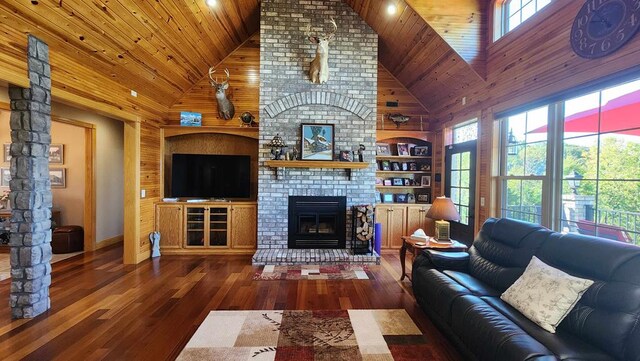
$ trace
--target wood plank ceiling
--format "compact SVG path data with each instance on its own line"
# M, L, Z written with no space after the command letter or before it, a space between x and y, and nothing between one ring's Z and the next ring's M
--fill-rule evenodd
M433 114L439 114L443 112L442 108L459 101L466 89L474 88L484 80L447 42L425 19L404 1L397 1L399 11L393 16L388 16L386 9L389 2L381 0L345 0L379 35L379 61ZM441 7L439 11L446 11L447 7Z
M86 89L95 94L94 101L99 101L99 94L118 100L113 94L128 93L128 89L136 90L143 97L133 103L133 109L146 107L147 113L153 113L154 104L161 104L162 113L206 76L208 67L219 63L259 29L259 0L218 0L218 7L209 8L203 0L63 0L1 0L0 6L0 38L10 41L0 45L0 58L21 56L17 46L25 43L26 34L33 34L43 39L58 56L52 56L52 68L65 75L59 80L53 77L54 86L91 96ZM441 114L442 107L456 102L466 90L483 81L482 76L485 64L483 36L484 10L481 0L454 0L445 2L438 0L398 0L399 10L395 17L386 14L387 0L345 0L380 36L380 62L432 113ZM108 93L100 90L101 76L120 84ZM19 67L18 60L12 59L6 64ZM75 77L73 62L80 65ZM90 68L98 74L92 78Z
M30 33L46 41L53 51L61 52L78 63L87 65L98 72L125 86L168 106L174 102L206 74L209 66L219 63L259 28L259 0L219 0L217 7L210 8L203 1L183 0L157 1L121 0L84 1L80 0L42 0L38 1L2 0L0 4L0 18L3 26L26 35Z

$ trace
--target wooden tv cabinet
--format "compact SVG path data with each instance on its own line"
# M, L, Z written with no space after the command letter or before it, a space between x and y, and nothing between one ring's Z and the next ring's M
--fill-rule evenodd
M156 230L161 233L160 247L163 254L253 254L257 246L257 202L161 202L156 204Z

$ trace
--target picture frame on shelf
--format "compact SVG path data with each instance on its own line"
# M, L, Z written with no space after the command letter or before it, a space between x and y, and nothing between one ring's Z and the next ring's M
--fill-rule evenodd
M391 155L390 148L389 144L385 143L376 143L376 155L383 156L387 156Z
M419 169L420 167L420 171L431 171L431 164L429 163L421 163Z
M412 186L412 180L408 178L404 178L403 180L404 186Z
M334 125L332 124L319 124L303 123L301 126L301 160L309 160L313 161L322 160L326 160L331 161L335 152Z
M416 203L415 195L412 193L407 193L407 203L413 204Z
M392 162L391 165L391 169L394 171L400 171L401 169L400 163L398 162Z
M394 194L395 202L398 203L407 203L407 194L404 193Z
M3 162L8 163L11 161L10 147L11 145L10 143L7 143L3 144Z
M417 194L416 197L416 203L431 203L431 193L429 192L424 192L426 193Z
M394 199L393 194L388 193L384 193L383 195L382 193L382 202L385 203L393 203L394 201Z
M0 168L0 187L9 187L10 183L11 177L10 169L8 168Z
M411 171L415 171L419 170L417 168L417 163L413 162L412 162L410 163L409 164L409 170Z
M50 168L49 171L49 176L51 183L51 188L66 188L66 169L64 168Z
M402 178L393 178L393 186L404 186L404 179Z
M391 169L391 165L390 161L386 160L380 162L381 165L380 168L383 171L390 171Z
M422 176L421 179L421 186L424 187L430 187L431 185L431 176Z
M52 164L64 164L64 145L62 144L51 144L49 147L49 163Z
M402 171L408 171L409 169L409 164L404 162L402 163L401 164Z
M397 143L397 148L398 156L410 156L409 150L408 143Z
M341 150L339 154L339 161L348 162L352 162L353 160L352 156L352 152L349 150Z
M431 147L427 145L423 146L416 146L412 148L412 155L415 156L431 156Z
M383 179L379 177L376 177L375 184L378 185L383 185Z
M386 186L392 186L393 184L393 183L392 179L384 179L383 181L383 185Z

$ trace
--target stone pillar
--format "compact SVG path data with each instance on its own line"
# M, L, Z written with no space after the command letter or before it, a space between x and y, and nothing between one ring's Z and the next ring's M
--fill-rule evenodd
M14 86L10 86L9 90L11 111L11 166L10 199L12 210L10 246L11 274L12 278L10 300L13 318L32 318L48 310L50 306L49 287L51 280L51 221L52 197L48 169L48 153L51 140L50 132L51 124L51 84L48 45L36 38L28 36L28 69L31 87L27 89Z

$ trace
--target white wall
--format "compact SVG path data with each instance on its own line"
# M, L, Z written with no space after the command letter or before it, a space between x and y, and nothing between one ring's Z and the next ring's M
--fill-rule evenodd
M52 106L52 115L72 119L94 124L96 128L96 162L95 166L96 192L96 238L97 242L124 235L124 196L124 178L123 174L124 166L124 128L122 122L86 111L55 102ZM0 86L0 101L9 103L8 89Z

